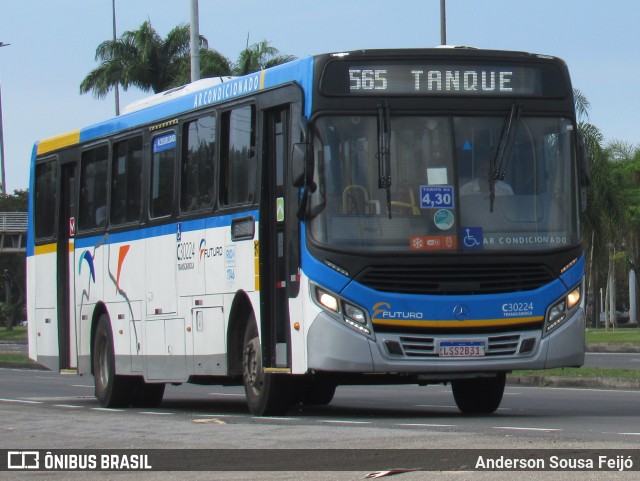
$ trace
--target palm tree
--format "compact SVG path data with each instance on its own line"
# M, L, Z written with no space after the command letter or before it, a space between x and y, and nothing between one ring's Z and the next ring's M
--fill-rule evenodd
M131 85L145 91L161 92L188 82L190 66L190 30L187 24L180 25L171 30L164 41L152 26L150 21L145 21L138 30L124 32L120 39L101 42L96 51L96 59L102 63L87 75L80 85L80 93L92 92L96 97L103 98L113 86L120 85L126 91ZM208 43L205 37L200 36L201 71L203 76L231 75L231 62L218 52L208 49Z
M578 128L584 140L590 171L587 208L583 216L583 235L587 257L587 276L588 290L593 299L602 280L606 279L610 273L610 264L611 248L619 234L618 230L625 220L625 216L621 193L621 189L616 188L616 178L611 163L611 152L603 147L604 138L600 130L588 121L590 103L580 90L574 89L574 100L575 108L578 118ZM604 310L602 305L599 310Z
M296 58L290 55L280 55L279 50L271 46L268 41L264 40L249 46L247 41L247 46L240 54L238 60L234 68L234 73L238 75L244 75L262 70L271 67L285 63Z

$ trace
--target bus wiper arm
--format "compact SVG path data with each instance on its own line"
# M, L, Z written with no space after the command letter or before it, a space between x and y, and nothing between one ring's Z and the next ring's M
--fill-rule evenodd
M495 199L495 185L497 180L504 180L506 172L507 161L504 159L508 159L510 154L522 109L522 106L513 102L509 116L505 121L501 135L499 147L495 158L491 157L492 164L490 168L489 178L490 194L490 212L493 212L493 208Z
M379 174L378 185L379 189L386 189L387 205L389 218L391 219L391 188L392 182L391 177L390 154L390 110L386 101L382 105L378 105L378 149L377 153Z

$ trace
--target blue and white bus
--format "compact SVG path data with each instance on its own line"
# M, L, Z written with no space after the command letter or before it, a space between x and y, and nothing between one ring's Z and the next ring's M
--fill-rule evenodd
M500 406L508 371L582 365L584 358L584 289L580 213L584 207L587 167L577 128L571 83L565 63L551 56L464 48L431 49L354 51L309 57L244 77L207 79L148 98L116 118L36 143L32 154L28 250L29 357L50 368L94 375L96 397L103 406L152 406L161 403L166 383L244 384L249 411L258 415L282 414L295 403L331 403L337 385L451 383L456 404L463 413L492 413Z

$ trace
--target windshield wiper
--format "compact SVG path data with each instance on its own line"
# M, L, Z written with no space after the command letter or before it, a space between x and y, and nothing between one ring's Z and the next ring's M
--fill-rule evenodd
M391 188L392 182L391 178L390 153L390 110L386 101L382 105L378 105L378 149L377 153L379 173L379 189L386 189L387 204L389 220L391 218Z
M509 116L505 121L501 135L499 147L495 158L491 157L491 163L489 176L490 198L490 212L493 212L493 208L495 199L495 185L497 180L503 181L505 177L508 161L515 136L522 109L522 106L513 102Z

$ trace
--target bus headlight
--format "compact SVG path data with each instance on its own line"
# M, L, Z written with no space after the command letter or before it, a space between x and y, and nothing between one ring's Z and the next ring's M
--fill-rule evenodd
M344 305L344 315L351 320L360 324L366 325L367 321L366 320L366 316L363 310L349 303L345 302Z
M318 288L316 292L318 302L325 308L335 312L339 312L338 308L339 304L337 298L327 292L322 290Z
M582 296L582 286L578 285L562 298L557 301L548 309L545 322L544 335L548 334L563 324L575 311L579 307Z
M318 286L312 286L313 298L316 304L328 312L335 318L340 320L355 330L368 336L372 336L372 333L365 310Z

